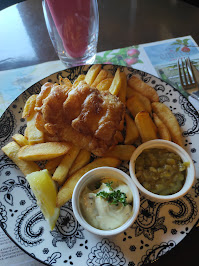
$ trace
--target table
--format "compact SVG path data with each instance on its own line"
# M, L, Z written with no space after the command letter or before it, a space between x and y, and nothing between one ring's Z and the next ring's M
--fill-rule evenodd
M199 33L198 28L199 8L183 2L176 0L158 1L160 0L138 0L128 0L124 1L116 0L99 0L100 27L99 32L98 52L108 50L167 39L183 36L190 35L199 43ZM0 71L18 68L55 60L59 60L51 43L44 21L41 5L41 0L28 0L0 11L0 33L1 38L0 45ZM199 230L196 226L186 237L183 241L179 243L176 247L158 260L152 264L156 266L173 265L196 265L198 258L197 254L198 248Z

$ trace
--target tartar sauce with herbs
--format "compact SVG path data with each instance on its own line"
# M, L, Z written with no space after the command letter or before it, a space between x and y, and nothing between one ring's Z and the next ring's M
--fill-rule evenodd
M98 183L92 184L84 188L81 194L80 199L80 203L82 214L87 222L94 227L103 230L111 230L119 227L127 221L132 214L133 210L132 204L133 200L133 196L131 191L127 185L121 181L115 179L105 178Z

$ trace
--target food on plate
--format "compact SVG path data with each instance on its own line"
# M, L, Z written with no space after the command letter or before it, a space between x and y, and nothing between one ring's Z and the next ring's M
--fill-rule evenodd
M18 144L21 146L24 146L29 144L28 140L22 135L20 134L16 134L12 136L13 140Z
M51 92L43 102L43 104L39 111L42 115L45 130L49 133L48 134L57 136L62 141L69 141L76 145L78 144L80 148L86 149L98 156L102 155L111 147L118 143L117 132L122 130L124 118L125 108L122 102L115 96L107 92L101 92L95 88L92 88L82 80L75 88L68 92L68 90L64 91L58 86L52 88Z
M64 205L72 196L73 190L77 182L86 172L97 167L105 166L118 167L123 160L129 161L138 144L151 140L159 138L173 141L182 146L182 136L178 122L168 107L158 101L158 94L153 88L135 76L129 77L119 66L114 75L100 65L92 65L87 73L79 75L73 82L67 78L59 77L58 83L47 82L42 86L39 94L30 96L25 104L22 117L27 119L27 127L23 135L15 134L12 141L2 148L3 152L18 166L25 176L35 172L29 180L35 180L40 177L54 192L53 204L55 210L55 197L57 207ZM49 214L49 209L45 215L50 222L52 228L57 220L59 209L53 214ZM44 191L42 185L36 188L37 196ZM58 192L53 189L55 183L60 188ZM40 163L34 161L45 161ZM39 166L44 169L42 172Z
M133 75L128 81L128 85L135 90L145 96L150 99L151 102L157 102L159 101L159 97L155 89L141 80L137 77Z
M132 214L133 210L132 204L133 200L133 196L131 191L129 187L123 182L119 180L106 177L108 178L104 178L98 182L92 183L85 187L82 192L80 196L80 204L81 212L85 220L91 225L96 228L103 230L112 230L119 227L125 223Z
M109 90L109 92L113 95L118 95L121 88L122 80L121 73L119 68L118 67L114 77L110 87Z
M37 94L35 105L35 107L41 107L44 99L48 96L54 84L50 82L46 82L43 86L42 84L41 90L39 94L38 96Z
M36 102L37 96L35 93L34 95L30 96L26 102L23 110L22 117L22 118L26 118L30 116L34 111L35 106Z
M138 96L135 96L137 95L131 97L126 101L126 105L128 109L134 118L135 118L138 113L143 111L147 111L145 106L141 100L140 100Z
M55 181L60 185L62 185L67 177L69 170L70 169L78 154L80 150L78 147L73 145L63 158L58 166L55 171L52 178Z
M112 77L108 78L107 78L101 81L96 87L99 91L108 91L112 83L113 79Z
M40 169L38 165L34 162L28 162L20 159L18 155L19 151L21 147L14 141L12 141L3 147L2 150L19 168L24 175L26 176L26 175L36 171L39 171Z
M73 88L76 87L79 83L81 81L85 80L85 76L86 75L82 74L78 76L76 80L75 80L73 84Z
M101 157L103 158L98 158L93 161L80 169L73 174L72 176L68 177L66 181L59 191L57 197L57 207L61 207L63 205L72 198L73 191L76 184L83 175L89 171L95 168L104 166L117 167L119 166L121 162L120 160L116 158L106 157Z
M183 162L180 156L166 149L152 148L154 149L147 149L142 152L138 157L135 162L135 173L137 178L142 185L148 190L156 194L163 195L168 195L173 194L179 191L182 187L185 181L186 175L186 170L188 166L188 163L183 163Z
M126 113L125 115L126 129L126 133L124 143L127 144L131 144L136 143L134 142L138 139L140 135L134 120Z
M140 135L143 143L150 140L156 139L158 138L157 133L157 129L148 112L144 111L142 111L137 114L135 118L135 123L139 132Z
M92 66L91 67L88 71L85 77L85 80L87 84L91 86L91 85L94 81L99 73L101 69L101 65L100 64L96 64Z
M65 155L61 156L48 160L46 164L45 163L45 168L48 170L51 175L53 175L53 174L58 166L61 162L64 156Z
M99 74L97 76L94 81L91 85L91 87L97 87L98 84L103 80L107 78L108 72L106 70L102 69L103 70L100 70Z
M45 218L48 222L52 231L55 226L56 222L59 216L60 210L60 209L56 207L56 203L57 189L55 184L51 177L50 172L49 174L48 170L44 169L45 170L38 171L27 175L26 178L36 198L37 202L37 204L40 208Z
M127 78L125 72L120 72L121 82L121 86L120 90L118 94L118 96L121 102L124 102L122 103L126 104L126 94L127 82Z
M183 147L182 133L178 122L176 118L172 112L167 106L162 103L158 102L154 103L152 103L152 108L153 110L166 126L168 129L170 133L172 141Z
M91 157L91 153L88 151L84 149L82 149L77 156L70 169L69 170L68 176L70 176L76 172L76 171L80 169L84 166L90 162Z
M144 106L146 111L150 113L152 112L151 102L150 102L149 98L148 98L140 93L132 89L130 89L131 91L130 96L128 93L128 99L132 97L132 96L136 96L136 97Z
M166 140L171 141L171 136L169 131L167 127L166 126L157 115L158 114L153 113L153 119L158 131L158 133L161 139L162 139Z
M32 145L28 145L21 147L18 153L19 160L20 159L27 161L34 161L47 160L55 158L65 154L70 150L71 146L72 145L66 142L46 142L48 143L43 143Z
M136 148L134 147L136 146L130 145L117 145L115 146L107 152L104 156L109 157L107 156L112 157L114 157L119 159L120 160L126 160L126 161L130 160L132 154Z
M39 143L43 143L44 141L44 132L37 128L36 125L36 120L37 114L34 110L33 113L29 116L27 118L27 125L28 137L28 141L30 145Z

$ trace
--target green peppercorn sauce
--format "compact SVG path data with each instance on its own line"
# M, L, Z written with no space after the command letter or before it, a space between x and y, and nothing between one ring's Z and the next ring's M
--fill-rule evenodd
M135 165L135 170L136 176L139 182L148 190L156 194L163 195L169 195L173 194L177 192L182 188L185 181L187 169L189 165L188 161L183 163L183 162L180 156L166 149L151 148L153 149L146 149L140 154L136 160Z

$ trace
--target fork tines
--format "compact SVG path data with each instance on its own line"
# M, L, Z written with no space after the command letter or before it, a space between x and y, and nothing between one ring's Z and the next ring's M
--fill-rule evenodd
M190 89L196 86L196 81L194 73L192 67L189 57L187 58L182 58L178 59L178 68L179 72L180 80L182 87L186 90Z

